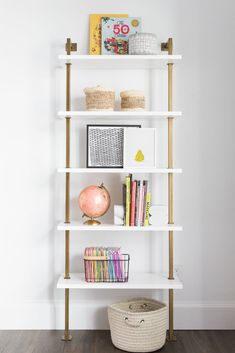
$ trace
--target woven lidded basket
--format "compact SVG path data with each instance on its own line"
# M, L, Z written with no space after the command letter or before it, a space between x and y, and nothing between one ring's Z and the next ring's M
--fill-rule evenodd
M108 315L111 332L111 338L114 345L119 349L131 352L152 352L161 348L165 345L167 325L167 308L165 304L152 299L142 298L139 298L113 304L108 307Z
M158 44L156 35L151 33L136 33L138 34L133 34L129 36L129 54L134 55L152 55L157 54L158 50Z
M100 86L95 86L97 87L85 88L84 90L86 97L86 109L90 111L101 110L114 110L115 104L115 94L114 90L108 89L105 88Z
M145 97L143 92L142 91L134 90L130 90L128 91L123 91L120 93L121 101L121 110L127 111L130 110L144 110L145 108Z

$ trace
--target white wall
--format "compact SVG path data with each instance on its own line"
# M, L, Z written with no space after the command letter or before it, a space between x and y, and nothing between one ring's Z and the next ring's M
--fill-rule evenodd
M176 328L235 328L235 284L233 278L235 238L233 232L234 204L234 168L233 159L235 121L232 112L234 96L234 50L233 45L235 5L233 1L211 0L150 0L146 1L126 0L115 1L107 0L96 2L91 0L11 1L1 0L0 24L1 50L0 80L1 102L0 152L1 156L0 191L1 235L0 258L1 277L0 304L0 328L63 328L63 293L55 289L57 277L63 270L63 235L55 231L56 221L63 219L64 178L55 174L56 166L63 165L64 131L63 122L56 120L56 109L64 108L62 99L64 72L55 68L57 52L63 53L65 38L69 36L78 43L79 53L86 53L88 49L88 13L123 12L142 17L144 31L154 32L164 41L171 35L174 39L174 52L183 54L183 60L175 75L175 109L181 109L184 114L183 120L175 122L175 165L183 168L184 174L175 178L175 222L184 224L184 233L175 235L175 261L185 289L176 293ZM167 257L162 261L162 253L167 254L166 234L102 234L100 238L94 233L75 234L71 235L72 271L82 269L81 257L84 246L99 244L119 244L132 254L132 270L166 269ZM106 306L109 302L137 294L161 297L161 293L149 292L76 292L72 293L71 312L71 327L76 328L107 328ZM73 105L77 105L76 98L82 95L82 88L91 84L101 83L118 89L137 86L149 93L148 76L144 71L138 76L132 73L126 78L123 73L114 79L97 73L82 75L75 73L73 83L74 90ZM72 162L84 165L84 125L73 124ZM75 198L81 188L91 182L100 182L95 175L81 180L72 176L72 214L75 219L79 217ZM156 179L160 199L166 200L166 195L161 189L167 185L163 176ZM105 184L110 187L120 182L119 177L112 179L104 177ZM160 106L160 99L163 93L156 84L156 107ZM166 132L165 127L157 126L164 137ZM117 202L119 190L114 190L114 197Z

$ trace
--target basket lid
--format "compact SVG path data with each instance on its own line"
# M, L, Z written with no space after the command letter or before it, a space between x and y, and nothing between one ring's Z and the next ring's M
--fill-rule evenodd
M88 87L84 89L84 93L86 94L100 92L109 92L114 93L114 90L113 89L109 89L101 86L99 84L98 86L92 87Z
M135 33L130 35L129 38L129 39L132 38L130 39L138 38L153 37L151 38L157 39L157 38L156 34L148 32L142 32L138 33Z
M135 314L144 313L147 315L159 310L165 310L166 308L166 304L161 302L154 299L144 298L135 298L133 299L119 302L109 305L109 308L119 312L122 313L126 313Z
M144 92L140 90L126 90L128 91L123 91L120 93L120 97L122 98L133 97L144 97Z

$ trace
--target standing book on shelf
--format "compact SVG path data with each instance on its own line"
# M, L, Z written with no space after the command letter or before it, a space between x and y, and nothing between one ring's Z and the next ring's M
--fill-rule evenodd
M107 17L101 19L102 33L102 40L101 51L102 55L124 55L128 54L128 47L129 35L139 33L141 30L141 18L135 18Z
M137 225L140 226L141 226L141 219L143 204L142 199L143 201L143 192L144 194L143 186L143 182L141 179L140 184L139 199L139 204L138 219Z
M137 183L135 179L133 182L132 180L131 195L131 212L130 225L133 226L135 225L135 218L136 202L136 183Z
M122 17L124 18L129 16L126 14L91 14L90 17L90 47L89 54L92 55L100 55L101 53L101 18L114 17Z
M123 201L124 215L124 225L126 225L126 184L123 184Z
M143 182L143 189L142 194L143 192L142 204L141 221L141 226L144 226L145 217L146 205L147 192L148 186L148 182L149 181L145 180Z
M130 212L131 196L131 175L130 173L127 177L126 175L126 206L125 221L125 225L128 226L130 225Z
M147 192L146 205L145 215L144 226L149 226L149 215L150 203L150 199L151 197L150 192Z
M137 180L136 189L136 194L135 209L135 224L133 225L138 226L139 213L140 199L140 182L141 184L140 180Z

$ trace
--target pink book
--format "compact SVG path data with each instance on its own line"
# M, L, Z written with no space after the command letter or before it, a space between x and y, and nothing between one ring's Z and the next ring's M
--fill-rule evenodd
M135 209L135 226L138 226L139 213L140 203L140 182L139 179L136 183L136 194Z
M146 209L146 204L147 194L148 186L148 182L149 181L145 180L143 182L143 188L144 190L142 202L143 203L142 210L141 222L141 226L144 226L145 215Z
M135 212L136 196L136 181L132 181L131 198L131 216L130 225L133 226L135 225Z
M144 208L144 181L141 181L140 197L140 202L139 217L138 226L142 226L143 225L142 223Z

